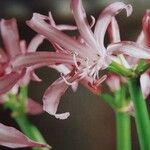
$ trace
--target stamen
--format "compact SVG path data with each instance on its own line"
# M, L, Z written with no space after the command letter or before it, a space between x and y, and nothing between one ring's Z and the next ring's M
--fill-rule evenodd
M99 70L97 70L96 73L96 79L99 80Z
M119 54L118 56L122 64L123 65L127 68L131 68L129 64L125 58L122 54Z
M87 67L89 67L89 58L87 57L85 58L86 66Z
M107 76L108 75L103 75L100 79L96 81L95 85L98 86L104 81L106 80Z
M84 71L79 75L84 76L82 78L88 75L90 71L91 66L89 64L89 59L87 57L85 61L88 62L86 64L86 68L85 66L82 70Z
M67 80L64 75L63 73L60 73L61 76L64 81L67 85L71 85L72 87L73 83L74 82L71 82L67 81Z
M93 27L95 23L95 19L94 16L90 15L92 16L90 16L92 21L90 24L90 28L92 28Z
M78 54L77 53L73 53L73 57L74 63L77 69L79 70L80 69L78 63L77 65L77 61L76 57Z
M96 72L94 72L93 76L94 82L96 79Z
M94 76L95 71L96 71L95 67L95 63L91 68L90 74L88 75L93 76ZM93 68L92 69L92 67L93 67Z

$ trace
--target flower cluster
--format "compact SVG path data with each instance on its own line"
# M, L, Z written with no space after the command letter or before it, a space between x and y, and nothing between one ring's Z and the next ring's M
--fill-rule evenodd
M91 16L92 22L89 23L81 0L71 0L71 8L76 24L75 26L69 25L57 25L52 16L51 12L46 16L36 13L34 13L31 20L27 21L27 25L32 29L38 33L31 41L27 47L25 40L20 40L16 20L14 19L6 20L2 19L0 22L1 35L4 47L0 49L0 101L4 104L7 100L7 94L11 93L15 94L19 94L19 87L26 86L29 84L30 80L41 81L34 72L34 70L43 66L47 66L55 69L60 73L60 77L47 88L43 97L43 110L60 119L65 119L69 117L70 113L68 112L57 114L57 110L61 97L71 85L72 90L76 91L80 83L95 94L99 95L101 92L101 85L104 80L112 92L119 90L122 84L127 82L129 76L120 77L117 69L111 64L115 63L129 72L134 75L141 75L141 85L144 96L147 97L150 93L150 85L148 84L150 80L150 72L148 71L141 73L138 68L141 60L144 61L145 66L148 66L150 57L150 12L148 9L143 19L143 28L136 42L130 41L122 41L120 36L119 27L115 16L123 10L127 13L128 18L132 12L132 6L124 4L123 2L116 2L111 4L103 10L95 22L95 17ZM30 140L24 135L16 129L0 124L0 145L11 147L42 146L46 146L48 145L40 144ZM28 98L28 112L34 114L42 112L41 106L35 102ZM40 51L36 51L38 47L43 41L46 38L53 46L55 52ZM80 34L76 37L72 37L64 33L63 30L78 30ZM104 43L105 33L108 32L110 39L109 45L107 47ZM106 72L111 68L116 74ZM31 104L33 108L38 108L36 112L32 112ZM103 76L103 70L106 70Z

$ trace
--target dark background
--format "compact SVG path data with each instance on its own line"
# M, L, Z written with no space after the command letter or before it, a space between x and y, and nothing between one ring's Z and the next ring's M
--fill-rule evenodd
M36 116L29 116L31 121L38 127L46 139L49 144L53 147L53 150L116 150L115 129L115 118L113 110L96 96L89 91L83 87L79 87L76 93L74 93L69 89L66 93L62 98L59 107L59 112L69 111L72 115L66 120L58 120L51 116L46 113ZM25 21L31 18L33 12L38 12L47 15L49 10L51 11L57 23L63 23L74 24L73 15L72 17L69 8L69 0L5 0L0 0L0 18L10 18L14 17L17 18L21 39L26 39L28 43L35 34L30 28L26 26ZM127 18L124 13L119 14L118 19L121 30L122 40L135 40L140 32L142 16L147 8L150 8L150 2L146 1L132 1L130 0L127 2L132 4L134 10L131 17ZM47 68L42 68L36 71L39 76L44 81L40 83L31 82L29 89L29 96L41 103L42 95L44 91L54 80L58 78L59 74L55 71L51 69ZM102 9L109 4L115 1L107 0L94 0L83 0L88 16L93 15L97 18ZM6 111L1 105L0 110L0 122L9 125L19 128L11 118L10 113L7 109ZM132 136L133 150L138 150L137 138L135 131L134 121L132 118ZM46 42L44 42L40 49L45 50L51 50L50 45ZM9 148L0 147L0 150L9 150ZM23 150L30 150L30 148L26 148Z

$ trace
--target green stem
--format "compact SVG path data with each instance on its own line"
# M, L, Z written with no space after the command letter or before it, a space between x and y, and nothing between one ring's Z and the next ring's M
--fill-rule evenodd
M14 118L15 120L21 129L27 136L33 140L34 140L41 143L46 143L46 142L40 132L37 128L37 127L30 123L26 115L21 115L23 116L15 117ZM32 150L48 150L48 148L32 148Z
M117 107L115 103L114 98L109 94L105 93L101 93L100 96L101 99L108 104L111 108L115 110Z
M123 112L116 112L116 118L117 134L117 150L131 150L131 132L130 117L129 115Z
M108 66L107 70L111 72L114 72L120 75L122 75L126 77L134 77L135 75L135 74L132 69L125 68L123 65L121 65L114 61L112 61L112 63Z
M135 110L135 118L136 124L138 135L139 140L140 144L141 150L150 150L150 125L148 112L145 100L144 99L141 91L139 78L133 78L135 79L130 79L129 82L129 89L131 96L131 98L133 102Z

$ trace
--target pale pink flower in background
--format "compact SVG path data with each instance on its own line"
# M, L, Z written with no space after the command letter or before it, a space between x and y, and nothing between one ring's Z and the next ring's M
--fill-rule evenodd
M148 9L143 17L142 24L143 27L141 32L138 38L137 42L145 46L150 47L150 10Z
M16 83L22 79L22 83L25 79L26 81L27 82L23 84L28 84L28 82L29 78L36 79L37 79L36 75L34 73L32 69L29 74L27 68L27 71L25 67L19 70L12 70L11 67L11 61L15 59L15 57L22 55L28 52L28 49L23 49L22 45L19 39L19 35L17 27L16 20L14 19L6 20L2 19L0 23L0 27L2 39L4 44L4 49L1 49L0 52L0 64L1 68L0 81L0 94L2 94L10 90L15 84L17 87ZM40 36L38 36L34 38L29 45L29 48L33 48L32 51L36 50L36 46L38 46L42 41ZM34 46L30 46L34 44ZM36 44L35 42L36 40ZM11 77L11 81L10 79ZM28 75L27 74L28 72Z
M143 18L142 24L143 26L141 33L138 38L138 43L139 43L144 46L146 46L150 48L150 10L147 10ZM144 96L146 99L150 94L150 72L149 70L142 75L141 76L140 80L141 84L141 88ZM150 61L148 60L147 62L149 63Z
M1 103L4 103L7 99L5 95L5 92L9 92L8 91L14 94L17 94L19 89L19 86L23 86L28 85L28 84L32 78L32 80L40 81L40 80L36 75L34 72L35 66L27 67L29 68L22 67L21 69L13 70L12 69L12 61L13 63L16 59L16 57L22 57L27 53L35 52L37 48L42 42L44 38L43 36L39 35L35 36L31 41L27 47L25 42L24 40L20 41L19 39L19 35L17 27L17 24L15 19L6 20L2 19L0 23L0 27L2 39L4 44L4 49L0 49L0 64L1 68L0 79L0 95ZM40 109L38 110L37 113L41 112L41 107L36 107ZM27 102L29 103L34 103L32 102L34 101L30 102L30 98ZM38 103L36 106L39 105ZM34 104L36 103L35 101ZM33 104L32 105L33 108Z
M27 71L25 67L21 69L17 70L11 70L11 61L16 58L15 57L25 53L25 51L23 52L20 46L19 36L16 21L15 19L7 20L2 19L0 23L0 27L2 39L4 44L5 50L1 49L0 50L0 103L4 103L6 99L5 100L6 96L5 93L9 91L15 85L17 89L16 92L18 91L18 87L22 82L27 85L30 79L30 75L25 72ZM47 147L51 148L49 146L45 144L41 144L34 141L25 136L25 135L18 130L12 127L7 126L1 123L0 124L0 145L1 145L12 148L31 147ZM35 37L28 47L36 48L36 46L40 44L42 42L40 37ZM32 108L38 105L37 109L33 112L30 108L31 104L27 104L29 105L28 112L31 111L32 114L37 114L41 108L40 107L35 101L33 107L33 101L30 100L29 102L32 103ZM31 69L31 74L33 74L32 70ZM26 82L22 81L26 79ZM36 41L38 43L35 43L35 39ZM11 92L14 91L13 89ZM34 77L36 77L35 74Z
M150 11L148 10L147 10L143 18L142 24L143 26L143 28L140 34L137 39L136 44L139 45L142 47L141 50L143 50L143 47L142 46L146 46L148 51L148 49L150 42ZM113 60L123 65L127 68L131 68L136 66L138 63L140 59L138 57L136 58L131 57L127 56L125 56L122 54L113 57ZM109 27L109 35L112 42L113 43L119 42L121 41L119 29L117 22L115 18L113 18ZM150 74L148 70L147 72L142 75L140 79L142 92L145 98L149 96L150 92L150 83L149 85L150 79ZM107 78L106 82L109 87L113 92L115 85L118 85L120 79L120 82L122 82L122 80L123 79L118 76L113 76L113 74L111 78ZM115 81L118 84L114 84ZM148 62L149 62L149 60L145 60ZM114 80L110 80L113 79L114 77Z

